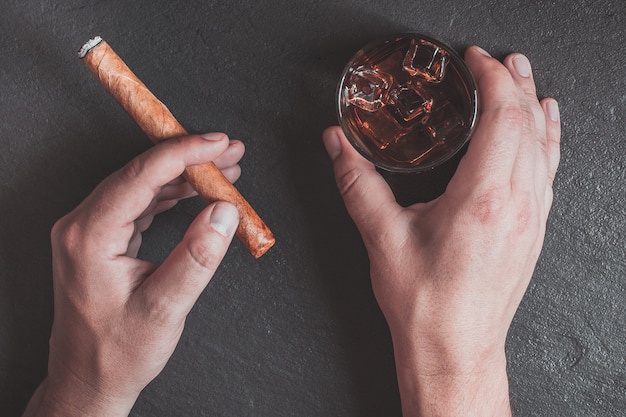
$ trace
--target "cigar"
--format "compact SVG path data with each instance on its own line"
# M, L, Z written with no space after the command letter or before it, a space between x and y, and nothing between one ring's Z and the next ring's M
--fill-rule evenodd
M164 104L160 102L128 67L106 42L99 37L95 37L87 42L78 53L84 64L96 78L155 144L168 139L189 134L174 117ZM275 242L273 234L251 206L213 163L209 163L188 167L182 175L207 202L226 201L235 205L239 212L240 222L235 235L247 250L256 258L262 257Z

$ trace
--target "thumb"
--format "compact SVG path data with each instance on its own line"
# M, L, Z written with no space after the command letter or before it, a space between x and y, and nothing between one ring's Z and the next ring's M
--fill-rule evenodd
M184 319L193 306L200 294L208 284L222 260L231 242L239 221L238 212L234 205L224 202L217 202L209 206L198 215L187 231L183 239L176 247L160 267L155 270L141 285L138 292L141 307L152 313L157 313L160 317L176 320Z
M350 144L340 128L335 126L327 129L323 134L323 141L327 151L333 162L335 175L338 188L348 212L352 218L366 243L376 237L384 230L387 220L395 217L396 212L400 211L401 207L397 204L394 196L388 184L376 170L375 166L360 155Z

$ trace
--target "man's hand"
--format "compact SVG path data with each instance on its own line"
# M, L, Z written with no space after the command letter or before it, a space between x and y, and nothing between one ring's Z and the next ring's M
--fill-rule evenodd
M538 101L529 61L521 54L511 54L502 64L475 46L466 52L466 61L477 82L481 107L480 117L467 152L443 195L431 202L404 208L396 203L391 190L374 168L351 147L339 128L330 128L324 134L324 143L333 161L338 185L348 211L362 235L370 259L372 285L378 302L389 324L393 340L404 416L510 415L504 346L510 324L528 285L542 247L547 217L552 201L552 184L559 161L560 126L558 105L552 98Z
M213 161L231 182L240 176L238 162L245 151L242 142L229 141L225 134L212 133L167 141L149 150L106 179L73 211L56 223L52 231L54 295L54 320L51 337L48 375L27 407L26 416L117 416L127 415L141 390L163 369L181 336L186 316L222 260L238 224L238 214L234 206L223 202L212 203L195 219L183 239L162 265L158 266L136 258L141 241L141 233L149 227L155 215L174 206L181 199L195 195L189 184L180 177L187 166Z

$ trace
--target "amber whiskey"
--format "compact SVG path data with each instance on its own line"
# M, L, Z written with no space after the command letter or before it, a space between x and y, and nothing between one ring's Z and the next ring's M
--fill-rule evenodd
M429 36L418 34L403 34L368 45L354 56L344 71L338 89L338 110L340 123L347 137L360 153L380 167L393 172L415 172L427 170L444 162L462 148L469 138L476 118L477 108L476 88L470 72L459 55L442 42Z

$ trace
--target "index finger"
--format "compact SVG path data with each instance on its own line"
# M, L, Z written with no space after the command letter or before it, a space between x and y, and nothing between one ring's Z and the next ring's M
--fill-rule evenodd
M221 155L228 146L227 135L220 133L212 133L168 140L150 149L132 160L121 169L112 174L97 187L77 209L77 214L82 215L84 224L93 231L95 236L123 241L121 247L115 252L125 253L127 244L134 229L134 221L145 211L162 187L181 175L186 167L209 162Z

